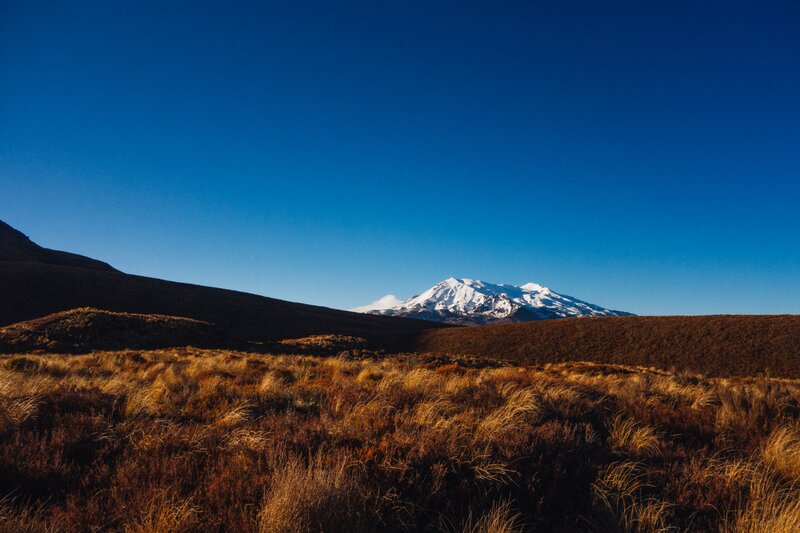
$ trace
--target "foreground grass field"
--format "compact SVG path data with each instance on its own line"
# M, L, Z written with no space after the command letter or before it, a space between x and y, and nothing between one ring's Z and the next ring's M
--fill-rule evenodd
M711 379L644 368L575 363L525 367L504 366L485 360L422 356L384 356L357 349L332 357L254 354L186 348L150 351L103 352L86 355L10 355L0 358L0 531L243 531L247 532L334 531L691 531L800 531L800 382L768 379ZM330 345L330 339L309 340L293 346Z

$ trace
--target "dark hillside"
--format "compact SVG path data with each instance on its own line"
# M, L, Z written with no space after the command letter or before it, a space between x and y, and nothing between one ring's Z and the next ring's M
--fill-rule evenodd
M296 303L234 291L155 279L116 272L45 264L0 261L0 326L33 319L61 311L85 307L121 312L168 315L192 318L215 324L226 337L239 340L268 341L330 333L366 338L372 346L392 350L409 349L422 330L443 326L418 320L367 315Z
M30 262L50 264L110 271L116 270L106 263L76 254L44 248L31 241L27 236L0 220L0 261L23 262Z
M717 316L611 317L570 319L430 331L423 334L417 348L422 351L485 356L525 364L570 361L586 361L672 368L719 376L768 374L784 377L800 377L800 315L718 315Z

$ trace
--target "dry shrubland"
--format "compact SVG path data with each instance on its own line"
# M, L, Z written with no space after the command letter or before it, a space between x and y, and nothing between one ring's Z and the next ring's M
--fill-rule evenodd
M68 353L84 353L96 350L147 349L163 348L188 344L204 346L219 346L222 341L220 334L211 323L181 317L147 314L120 313L90 308L79 308L53 314L33 320L0 327L0 353L6 353L42 351Z
M580 360L611 364L623 364L681 370L716 376L743 376L767 375L775 377L800 378L800 367L796 364L800 353L800 315L713 315L709 316L654 316L588 317L577 320L545 320L464 328L446 328L424 332L413 347L416 351L426 352L479 355L521 364L540 364Z
M501 366L485 360L406 355L379 356L352 349L334 357L259 354L185 348L168 350L101 352L83 355L13 355L0 357L0 531L220 531L269 532L448 531L494 533L525 531L798 531L800 523L800 382L763 378L720 379L634 367L568 362L541 366Z

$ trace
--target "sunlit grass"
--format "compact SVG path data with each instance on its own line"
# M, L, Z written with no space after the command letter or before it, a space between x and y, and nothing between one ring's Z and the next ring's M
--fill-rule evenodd
M83 355L9 355L0 361L0 531L122 530L127 531L400 531L431 530L497 532L553 530L699 531L792 531L800 522L797 484L800 477L800 385L795 381L759 379L709 379L652 369L581 363L502 367L475 359L404 355L382 357L271 355L185 348L167 350L106 352ZM334 343L334 338L297 341L304 351L315 343Z

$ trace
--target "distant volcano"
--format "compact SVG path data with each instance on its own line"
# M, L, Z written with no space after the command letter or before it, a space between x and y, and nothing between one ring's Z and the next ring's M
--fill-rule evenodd
M383 315L408 317L464 325L478 325L491 323L518 322L575 317L608 316L628 316L632 313L611 310L554 292L536 283L527 283L521 286L488 283L478 280L449 278L418 295L402 301L392 295L388 295L369 305L352 309L358 312Z

